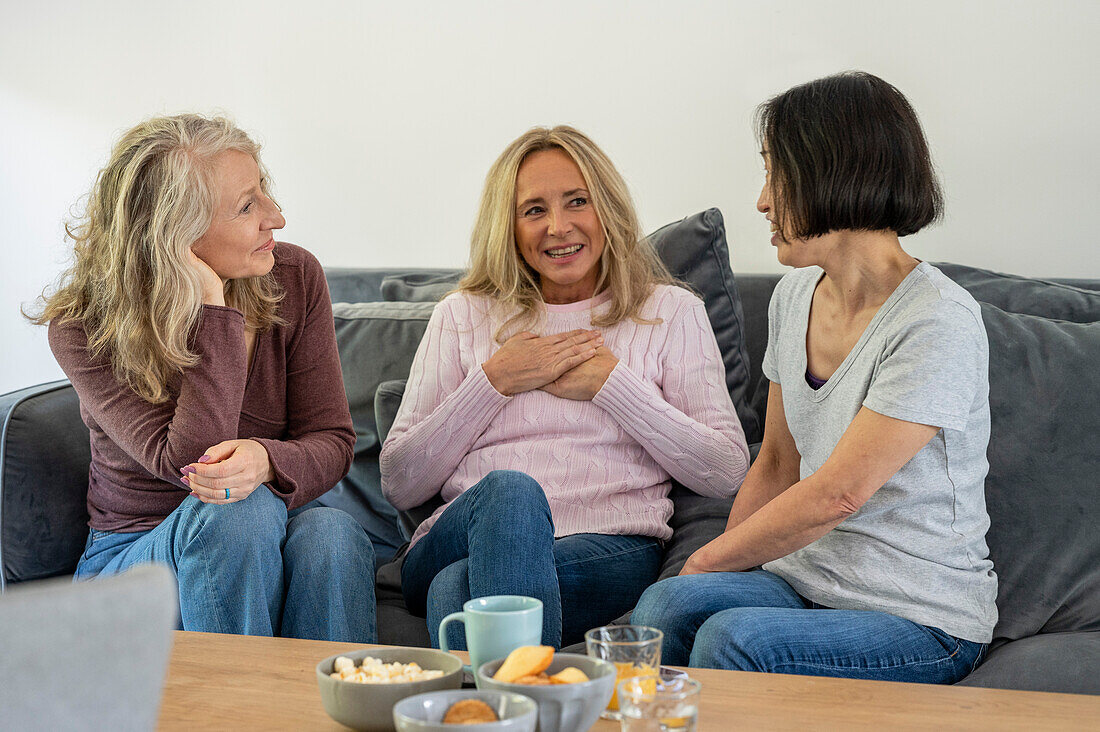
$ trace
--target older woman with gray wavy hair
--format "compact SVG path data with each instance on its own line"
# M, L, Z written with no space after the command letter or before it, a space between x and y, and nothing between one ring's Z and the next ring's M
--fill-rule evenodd
M146 561L167 564L178 576L183 629L366 642L374 641L373 548L363 529L348 515L335 509L305 507L347 473L355 438L343 388L326 281L318 261L303 249L273 238L286 221L274 200L257 144L226 119L181 115L149 119L124 134L97 179L83 217L66 228L74 244L74 262L32 320L49 326L50 347L75 388L91 441L88 502L90 534L76 571L77 579L100 577Z

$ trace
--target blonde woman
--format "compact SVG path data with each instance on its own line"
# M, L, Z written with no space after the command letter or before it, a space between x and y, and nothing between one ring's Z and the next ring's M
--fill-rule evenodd
M383 492L399 510L418 506L439 493L446 503L416 530L402 568L403 593L412 612L425 614L434 646L439 621L472 597L500 594L529 595L544 602L543 642L557 647L580 640L585 630L611 620L631 608L645 587L656 579L673 506L668 498L671 477L703 495L728 497L735 492L748 467L747 445L724 382L723 362L701 300L674 282L641 232L625 183L603 152L588 137L569 127L533 128L508 146L489 171L471 244L471 268L457 290L437 306L413 364L402 406L381 453Z
M273 239L286 220L272 198L257 144L225 119L182 115L150 119L125 133L97 179L82 219L67 229L75 245L75 260L35 320L49 325L50 348L77 391L91 441L88 501L91 533L75 574L79 580L115 573L140 562L165 563L177 573L183 628L189 630L368 642L374 640L373 549L363 530L350 516L331 508L301 508L336 483L348 469L355 437L343 389L326 282L318 261L303 249Z

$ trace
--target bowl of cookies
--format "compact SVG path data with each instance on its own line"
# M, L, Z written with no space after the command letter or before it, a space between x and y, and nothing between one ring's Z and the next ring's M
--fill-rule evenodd
M459 688L462 683L462 662L457 656L437 650L421 648L378 647L357 650L328 657L317 665L316 674L323 705L327 713L336 721L351 728L368 732L394 732L393 706L401 700L425 692Z
M529 696L507 692L469 689L422 693L402 700L392 708L396 732L515 732L534 732L537 722L537 705Z
M484 663L477 671L477 682L480 689L516 693L531 697L538 706L538 732L572 732L576 730L587 730L598 718L609 702L614 686L617 670L613 663L583 655L557 652L550 646L526 646L515 649L507 658Z

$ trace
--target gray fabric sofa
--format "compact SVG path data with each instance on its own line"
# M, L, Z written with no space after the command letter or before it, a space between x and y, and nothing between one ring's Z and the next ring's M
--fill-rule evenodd
M1041 281L943 263L941 268L980 300L989 337L992 432L987 501L992 524L987 538L1000 582L998 601L1000 619L987 661L961 683L978 686L1100 694L1100 531L1100 352L1100 280ZM349 475L319 501L349 511L371 534L378 550L378 615L380 643L427 645L425 622L405 611L399 587L400 548L428 507L399 514L380 494L377 455L401 398L403 382L435 301L452 287L458 273L452 270L331 269L327 270L348 399L357 432L356 458ZM0 586L72 573L84 545L87 516L84 503L89 455L87 431L80 420L74 391L61 380L0 395ZM659 229L653 236L664 261L703 298L726 362L727 383L751 444L761 440L767 386L759 370L767 332L767 304L779 275L732 275L720 212L712 209ZM722 530L730 504L674 488L673 538L668 542L661 577L675 575L691 552Z

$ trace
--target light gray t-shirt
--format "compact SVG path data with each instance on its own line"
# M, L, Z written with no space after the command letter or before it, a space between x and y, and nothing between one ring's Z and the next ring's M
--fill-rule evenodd
M988 399L988 344L980 308L970 295L933 266L921 262L880 308L847 358L818 391L807 385L806 335L812 295L824 272L818 266L794 270L779 281L769 306L769 339L762 366L766 378L781 385L786 419L801 458L800 476L803 480L822 466L861 407L901 420L940 427L935 437L854 513L822 538L765 566L808 599L828 607L882 611L940 629L956 637L976 642L990 642L997 617L996 599L997 581L984 537L989 526L984 490L990 422Z

